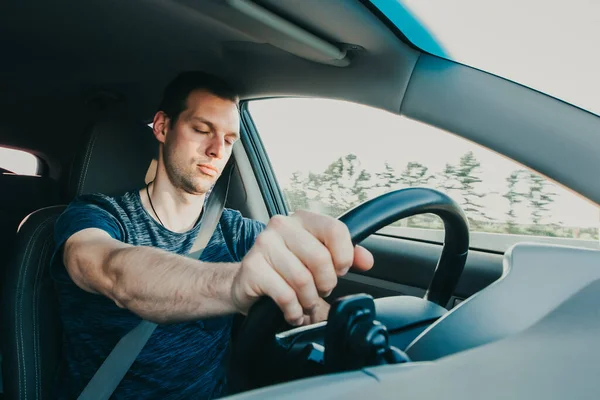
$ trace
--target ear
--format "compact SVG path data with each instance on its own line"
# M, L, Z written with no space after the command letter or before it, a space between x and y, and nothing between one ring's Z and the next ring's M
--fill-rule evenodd
M158 111L154 116L153 125L153 131L154 135L160 143L164 143L166 139L166 135L167 135L170 124L170 120L168 116L162 111Z

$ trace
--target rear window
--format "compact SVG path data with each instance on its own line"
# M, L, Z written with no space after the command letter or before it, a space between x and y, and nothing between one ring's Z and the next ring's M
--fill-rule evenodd
M25 151L1 147L0 148L0 173L5 174L28 175L34 176L39 175L40 169L40 163L38 158L34 155Z

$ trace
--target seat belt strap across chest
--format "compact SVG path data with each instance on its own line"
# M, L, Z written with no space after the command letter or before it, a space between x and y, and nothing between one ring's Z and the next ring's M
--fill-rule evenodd
M78 398L78 400L108 400L142 350L158 325L149 321L143 320L133 329L121 338L96 372ZM228 192L230 178L233 168L233 162L229 162L223 171L222 175L210 193L205 208L198 235L187 257L198 259L211 238L218 223L224 208Z

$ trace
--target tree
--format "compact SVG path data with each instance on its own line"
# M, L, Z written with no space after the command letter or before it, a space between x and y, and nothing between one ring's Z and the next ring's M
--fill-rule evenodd
M307 187L307 180L303 179L300 172L294 172L291 177L289 187L284 189L284 196L291 211L295 211L309 208L309 201L306 189Z
M339 215L339 211L344 209L346 207L344 198L340 194L341 190L340 186L342 185L341 181L343 176L343 161L341 157L329 165L326 169L315 181L319 183L319 190L321 194L320 199L327 205L328 209L327 213L332 216L336 216Z
M323 173L319 175L318 181L321 201L325 203L328 215L338 216L348 210L369 198L371 175L365 170L360 167L360 162L355 154L350 154L339 158L329 165Z
M508 218L507 219L507 226L508 233L516 234L521 232L516 223L516 219L517 217L515 208L517 204L522 202L525 197L525 194L517 191L517 184L519 183L520 177L528 172L524 170L516 170L511 173L506 179L508 185L507 192L502 196L507 199L509 203L509 210L507 213Z
M317 202L321 201L321 178L320 174L316 174L309 171L308 177L305 182L305 186L307 194L309 200L317 201Z
M399 182L405 187L417 187L426 185L435 177L429 173L428 167L418 162L409 162L398 178ZM439 221L439 217L431 214L424 214L411 217L404 221L405 226L426 228L437 227L440 225Z
M407 187L411 187L424 186L428 184L430 180L435 177L428 172L428 167L420 163L416 162L409 162L403 171L398 179L403 185Z
M368 191L371 187L371 174L364 169L359 172L358 176L354 182L353 186L351 189L352 194L358 199L358 204L363 203L369 199Z
M554 236L552 230L544 229L539 223L548 216L550 209L547 207L554 202L554 198L557 194L550 191L548 181L539 175L531 172L529 172L527 177L529 185L529 190L528 194L529 206L531 210L531 217L533 225L529 232L533 234Z
M451 164L447 163L446 164L442 172L438 175L437 184L437 188L447 193L458 189L458 184L456 179L457 175L457 167Z
M479 202L485 195L485 193L479 193L476 189L476 185L482 182L479 177L480 169L480 163L471 151L469 151L461 157L459 164L456 168L452 168L449 172L453 174L458 185L457 189L461 191L463 209L468 216L472 224L477 225L478 221L487 220L491 219L483 212L483 205Z
M398 185L400 181L398 177L396 176L396 172L394 168L386 161L384 164L384 171L376 174L376 176L380 182L377 185L377 187L383 187L386 189L386 193L390 191Z

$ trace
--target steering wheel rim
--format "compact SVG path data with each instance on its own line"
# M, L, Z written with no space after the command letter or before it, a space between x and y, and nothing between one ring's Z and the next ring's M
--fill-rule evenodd
M412 216L427 213L438 215L444 223L445 237L441 255L424 298L444 307L450 299L464 268L469 248L469 236L468 219L459 205L447 195L434 189L422 188L408 188L387 193L366 202L350 210L339 218L349 229L352 243L356 245L380 229L398 220ZM269 347L274 340L277 329L285 323L284 315L272 299L265 297L256 302L251 308L241 327L234 353L235 364L239 367L246 368L250 372L257 372L258 368L248 367L257 360L264 359L276 364L279 354L268 354ZM250 373L254 379L259 379L263 385L267 383L265 377Z
M444 223L445 237L441 255L424 298L444 307L450 299L464 268L469 246L469 232L468 219L459 205L451 198L445 194L434 189L422 188L408 188L387 193L364 203L350 210L338 219L346 224L350 232L352 242L356 245L380 229L394 222L411 216L428 213L434 214L440 217ZM370 215L370 220L364 219L364 214Z

